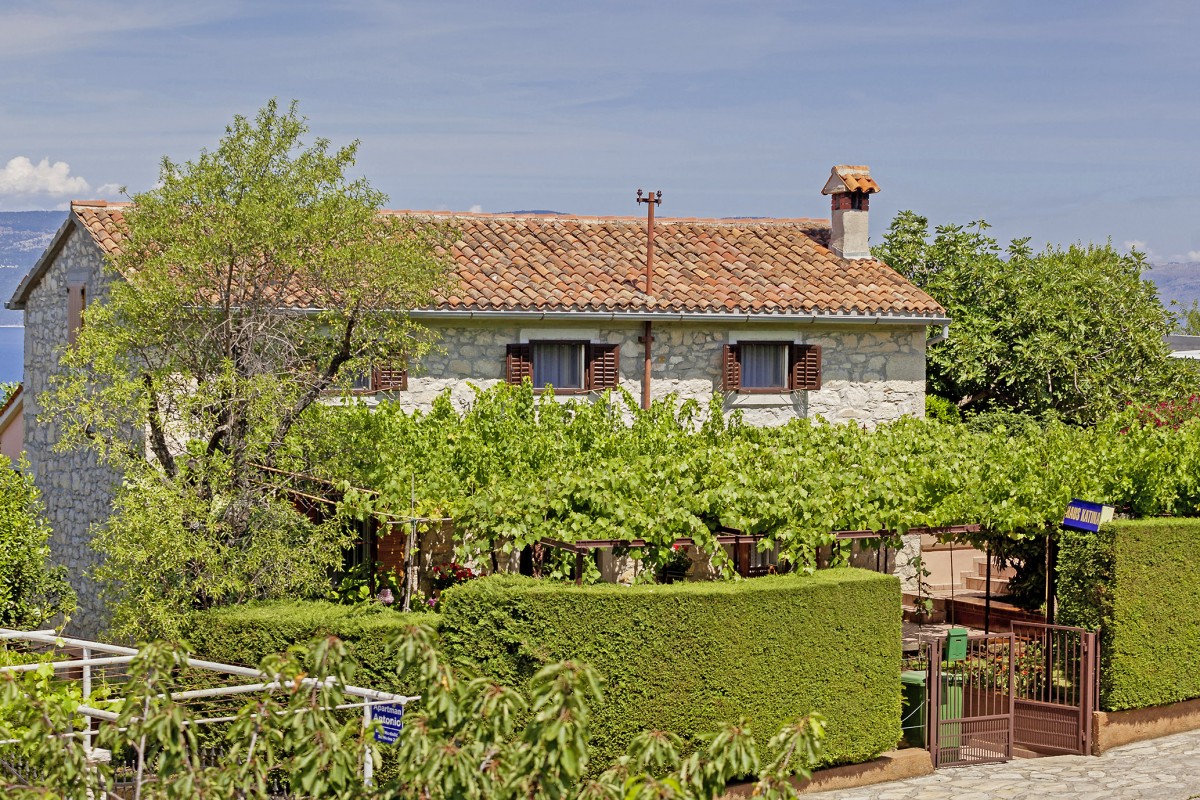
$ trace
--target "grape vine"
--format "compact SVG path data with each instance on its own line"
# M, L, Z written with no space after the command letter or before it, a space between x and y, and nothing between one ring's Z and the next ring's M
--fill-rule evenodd
M720 412L721 399L715 396L707 408L693 401L661 400L646 412L623 390L589 402L537 396L528 385L482 390L462 414L442 395L429 413L407 414L397 406L320 408L303 431L304 446L295 448L296 469L379 492L373 504L407 513L414 484L421 512L454 517L457 538L479 551L521 548L543 539L643 539L661 549L680 537L692 537L702 549L715 550L714 535L723 528L759 534L793 563L811 565L815 548L831 542L832 531L867 529L903 532L912 527L980 523L978 540L1032 537L1057 524L1071 497L1102 500L1133 516L1200 514L1200 421L1174 428L1140 424L1132 412L1088 429L1054 422L979 430L970 426L907 418L871 429L800 419L778 428L754 428Z

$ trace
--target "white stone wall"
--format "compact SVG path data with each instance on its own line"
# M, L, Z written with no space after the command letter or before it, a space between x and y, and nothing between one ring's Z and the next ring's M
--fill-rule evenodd
M739 409L748 425L778 425L798 417L821 416L833 422L854 421L871 426L907 415L924 416L925 356L925 328L918 326L848 326L713 325L697 323L656 323L654 330L652 378L652 397L659 398L673 392L706 405L713 392L720 389L722 347L740 334L822 345L823 381L821 390L772 395L727 394L725 410ZM393 395L405 408L427 410L438 394L449 387L456 405L463 408L473 396L470 384L485 388L503 381L506 345L537 337L537 325L509 323L494 325L473 321L450 326L432 325L440 335L439 348L410 369L409 390ZM574 328L582 338L621 345L621 385L640 400L643 369L640 323L625 327L565 326L560 322L545 327L549 338L562 339Z
M917 594L920 581L919 571L913 562L922 555L922 535L910 533L901 535L901 547L897 549L887 548L886 553L886 563L878 549L865 546L861 540L852 540L848 562L853 566L894 575L900 579L902 591Z
M74 229L42 281L30 293L25 312L24 380L25 384L25 447L36 484L42 493L52 534L50 541L52 561L68 566L70 583L78 594L78 609L68 628L71 633L90 637L98 633L106 620L97 587L87 574L99 559L90 546L90 525L106 520L119 476L99 463L89 451L55 452L53 448L59 437L56 425L36 421L41 411L39 400L48 387L51 376L58 371L58 350L67 343L67 276L86 276L86 294L89 304L103 295L101 254L87 233Z

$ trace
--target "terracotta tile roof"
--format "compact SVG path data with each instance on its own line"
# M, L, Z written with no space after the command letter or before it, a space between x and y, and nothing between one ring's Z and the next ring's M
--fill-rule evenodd
M809 219L656 219L653 295L644 293L646 230L643 218L437 214L426 212L388 212L453 218L460 234L451 251L458 268L458 289L438 299L437 308L473 310L724 312L775 314L817 313L945 315L938 303L878 260L841 260L828 247L828 222Z
M860 191L866 193L876 193L880 191L878 184L871 178L868 165L837 165L832 168L830 178L821 192L826 195L835 193Z
M102 201L72 201L71 209L81 223L90 233L105 253L118 254L125 239L125 227L123 211L130 204L125 202Z
M403 211L386 213L452 222L460 234L450 253L457 266L457 289L435 299L435 310L645 312L785 314L885 314L944 318L942 306L887 266L874 259L843 260L828 249L828 222L810 219L657 219L653 294L644 293L646 221L639 217L581 217L562 215L514 215ZM118 252L123 241L123 203L75 203L71 209L105 252Z

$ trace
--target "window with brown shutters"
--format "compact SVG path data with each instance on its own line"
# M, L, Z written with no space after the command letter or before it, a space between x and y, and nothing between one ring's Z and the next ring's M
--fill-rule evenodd
M616 388L620 380L620 349L618 344L594 343L583 341L552 341L548 340L507 345L505 366L505 379L508 384L518 385L528 378L539 392L544 388L543 382L552 386L557 394L583 393Z
M741 344L725 345L722 353L721 386L723 391L745 393L780 393L821 389L821 346L815 345L753 341Z
M618 344L598 344L594 343L588 345L587 389L593 391L598 391L616 388L619 382L620 351Z
M821 389L822 356L821 345L814 345L792 344L789 348L789 359L790 363L789 378L789 387L792 391L807 390L817 390Z
M740 351L738 345L724 345L722 368L722 391L739 391L741 386Z
M507 347L505 367L505 379L508 384L519 385L527 378L532 381L533 377L532 346L528 344L509 344Z
M83 324L83 311L86 304L86 285L82 283L69 283L67 289L68 293L67 300L67 338L69 344L74 344L79 330Z
M408 387L408 370L404 367L388 366L375 366L372 371L371 389L376 392L405 391Z

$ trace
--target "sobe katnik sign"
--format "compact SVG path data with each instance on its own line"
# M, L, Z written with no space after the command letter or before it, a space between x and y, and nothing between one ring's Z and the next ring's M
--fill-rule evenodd
M1062 524L1064 527L1093 532L1097 532L1101 524L1113 520L1114 508L1111 506L1078 499L1072 499L1067 507Z

